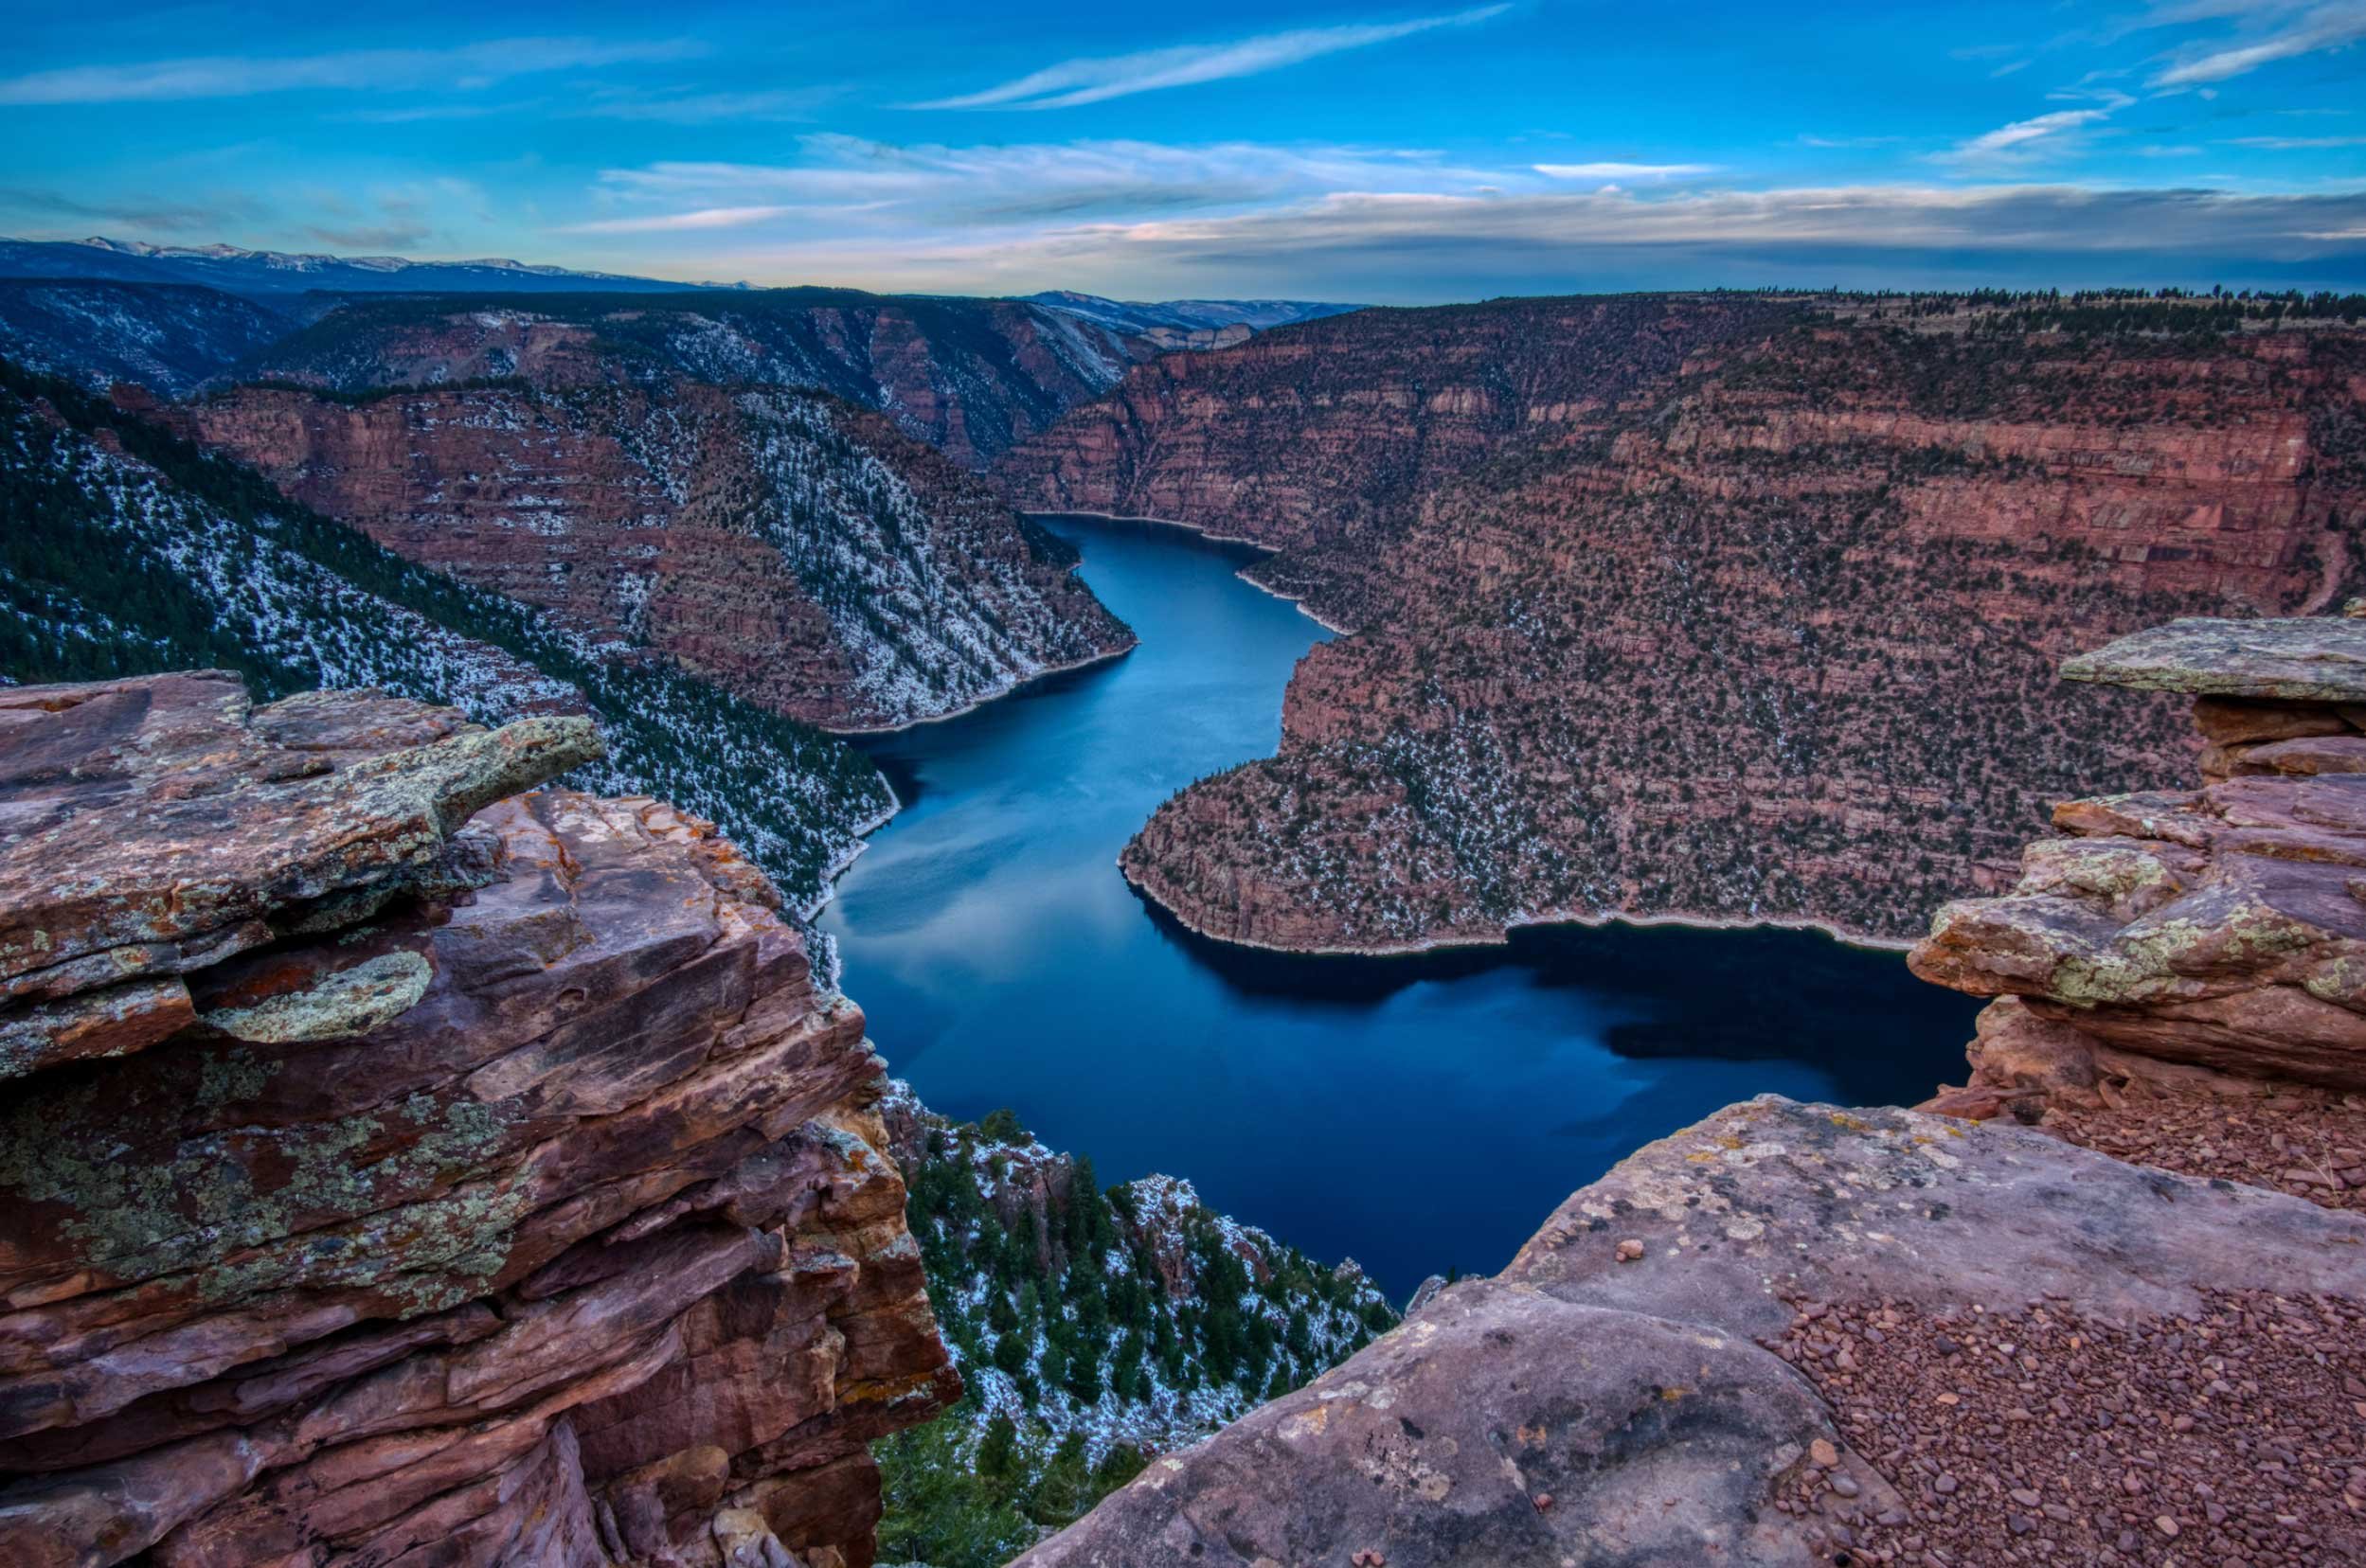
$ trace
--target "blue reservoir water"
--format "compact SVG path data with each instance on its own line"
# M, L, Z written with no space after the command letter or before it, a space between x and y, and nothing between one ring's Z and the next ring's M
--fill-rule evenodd
M1233 575L1255 553L1157 526L1064 517L1044 520L1084 550L1083 577L1141 639L1124 659L1054 677L961 718L865 741L906 804L848 873L821 922L843 945L846 990L866 1007L877 1046L935 1110L967 1120L1007 1104L1049 1146L1091 1155L1104 1183L1157 1171L1188 1177L1212 1204L1326 1261L1351 1255L1399 1298L1429 1272L1495 1272L1568 1193L1638 1147L1731 1101L1767 1091L1848 1104L1913 1101L1962 1072L1975 1002L1913 981L1898 954L1848 948L1807 932L1616 928L1525 930L1507 947L1394 958L1302 957L1243 950L1195 937L1132 892L1114 866L1119 849L1162 800L1192 779L1278 748L1282 694L1296 660L1328 633Z

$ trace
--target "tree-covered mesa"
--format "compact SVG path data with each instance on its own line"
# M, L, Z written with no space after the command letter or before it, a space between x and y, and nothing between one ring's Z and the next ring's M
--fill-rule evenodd
M961 1125L923 1111L901 1089L886 1109L910 1192L906 1218L923 1252L939 1325L966 1382L961 1403L937 1422L879 1445L887 1490L880 1559L946 1568L990 1568L1082 1513L1156 1457L1311 1381L1397 1321L1386 1299L1352 1262L1329 1268L1205 1206L1188 1183L1159 1176L1102 1187L1088 1157L1056 1154L1032 1138L1008 1110Z
M0 682L94 681L182 668L236 669L260 701L317 687L374 686L419 700L454 704L491 723L534 710L591 711L600 722L610 754L572 781L601 793L658 796L718 823L800 909L813 906L864 829L892 806L887 785L861 754L820 731L736 698L631 642L593 642L519 603L404 560L355 530L287 500L252 470L211 454L71 384L0 360Z

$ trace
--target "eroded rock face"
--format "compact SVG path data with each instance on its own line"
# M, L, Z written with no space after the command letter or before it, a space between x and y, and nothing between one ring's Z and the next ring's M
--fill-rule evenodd
M2070 801L2054 811L2064 836L2029 845L2018 882L2006 896L1946 904L1909 960L1919 975L1957 989L2005 998L1983 1012L1970 1089L1944 1103L1977 1115L2016 1104L2032 1117L2054 1101L2091 1110L2136 1079L2166 1084L2200 1079L2177 1068L2349 1091L2366 1089L2366 778L2348 760L2366 749L2359 669L2366 667L2366 622L2329 617L2243 622L2189 620L2138 633L2065 664L2069 678L2192 692L2204 739L2203 787Z
M2168 617L2312 615L2342 598L2366 482L2352 430L2366 383L2366 334L2333 328L2180 343L2136 335L2073 341L2007 316L1911 330L1802 305L1674 298L1374 312L1290 328L1217 355L1157 362L1006 457L995 471L1026 503L1151 513L1282 547L1248 574L1353 633L1315 648L1291 679L1280 754L1196 783L1161 808L1122 856L1132 882L1203 934L1280 948L1378 951L1500 938L1521 922L1611 916L1810 923L1905 946L1944 899L2009 887L2019 847L2067 796L2186 777L2193 741L2174 699L2056 683L2061 656ZM2361 765L2355 743L2300 739L2321 774Z
M1775 1347L1802 1318L1837 1303L1869 1303L1923 1313L2014 1314L2040 1306L2119 1325L2203 1310L2205 1292L2244 1289L2270 1277L2283 1292L2366 1298L2366 1221L2275 1194L2127 1166L2007 1122L1982 1125L1898 1110L1849 1112L1763 1096L1646 1147L1563 1205L1499 1276L1441 1290L1401 1327L1313 1384L1151 1469L1081 1522L1019 1561L1031 1568L1242 1568L1268 1564L1467 1565L1833 1563L1854 1516L1904 1510L1900 1456L1854 1448L1852 1424ZM1824 1479L1820 1504L1793 1509L1786 1502L1810 1471Z
M1075 552L1017 516L981 483L883 418L808 392L728 389L681 378L635 379L636 365L599 353L580 328L539 327L517 350L518 379L340 399L278 386L256 387L154 412L177 431L253 465L293 499L358 528L402 555L541 610L597 648L621 656L646 647L716 686L791 717L842 730L889 727L957 711L1039 674L1122 651L1133 638L1072 573Z
M867 1442L933 1413L958 1387L931 1318L876 1102L881 1073L852 1005L819 992L770 884L706 825L654 802L528 789L589 755L597 739L581 720L530 721L488 733L449 711L364 693L308 697L256 710L229 677L205 674L8 692L0 708L0 898L9 1096L0 1110L0 1560L35 1565L146 1560L177 1568L347 1563L595 1564L869 1563L879 1494Z

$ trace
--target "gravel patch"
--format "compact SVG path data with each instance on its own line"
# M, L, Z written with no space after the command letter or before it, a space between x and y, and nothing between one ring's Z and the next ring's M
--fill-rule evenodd
M2311 1568L2366 1562L2366 1304L2343 1298L2279 1295L2264 1291L2208 1292L2199 1314L2130 1327L2092 1321L2051 1299L2007 1313L1930 1314L1905 1304L1801 1304L1789 1333L1770 1347L1808 1375L1834 1409L1853 1455L1819 1441L1777 1495L1776 1506L1825 1531L1835 1565L2142 1564L2169 1568Z
M2201 1091L2149 1094L2114 1109L2082 1110L2058 1106L2049 1108L2040 1126L2070 1141L2129 1161L2196 1176L2227 1179L2286 1192L2328 1207L2366 1212L2366 1096L2310 1089L2285 1089L2271 1095L2243 1099Z

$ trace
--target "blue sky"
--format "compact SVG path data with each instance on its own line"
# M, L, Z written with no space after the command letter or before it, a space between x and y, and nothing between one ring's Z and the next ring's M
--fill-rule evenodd
M2164 3L1651 8L1550 0L1401 8L1224 4L1174 9L1087 4L376 6L211 4L113 9L95 26L78 9L0 0L0 233L439 257L496 256L671 276L981 294L1068 287L1132 297L1258 294L1409 303L1570 290L1729 285L2202 284L2366 287L2366 0L2168 0Z

